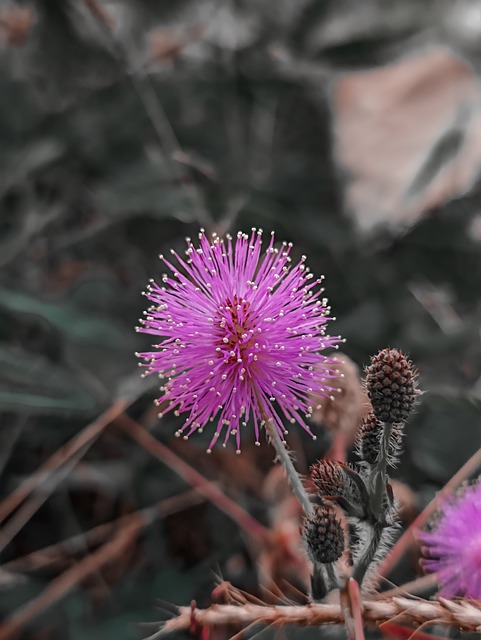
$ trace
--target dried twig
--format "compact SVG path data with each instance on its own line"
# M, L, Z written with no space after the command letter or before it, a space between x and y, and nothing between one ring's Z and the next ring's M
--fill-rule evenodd
M140 446L163 462L183 478L199 492L235 521L241 528L255 538L264 541L269 534L268 530L234 501L224 494L222 490L203 476L178 456L170 449L155 438L134 420L123 414L118 417L115 422L123 431L137 442Z
M117 400L93 422L83 429L81 433L73 438L59 449L15 490L0 503L0 523L4 521L30 494L34 490L49 480L57 469L66 463L82 449L84 454L92 445L114 418L121 414L131 403L134 398L124 398Z
M403 596L412 596L416 594L421 593L430 589L434 589L438 583L438 578L436 574L432 573L415 579L399 586L394 586L390 589L386 591L372 595L372 599L379 600L388 599L394 596L402 595Z
M353 577L347 579L346 584L346 589L341 589L340 595L341 597L341 607L344 594L346 603L344 607L344 615L346 627L349 637L353 640L365 640L362 617L362 603L359 585Z
M156 517L165 516L179 511L193 503L192 491L165 499L158 504L120 519L116 522L103 525L90 532L103 536L105 526L110 528L117 523L120 525L116 535L98 549L75 564L54 580L39 595L24 606L19 608L0 627L0 640L11 640L17 636L22 628L50 607L63 598L82 581L99 570L103 566L111 562L126 550L142 528L153 522Z
M414 625L433 624L459 628L466 631L481 631L481 603L473 601L463 600L451 601L443 599L432 601L395 597L388 600L363 602L362 616L364 623L377 624L388 622L395 617L397 622ZM221 625L234 625L243 627L250 624L255 623L280 627L289 624L295 624L301 626L316 626L330 624L342 624L344 620L341 606L337 604L320 604L280 606L261 605L248 603L241 606L231 605L213 605L207 609L195 609L195 619L199 626L214 627ZM163 635L179 630L188 629L192 619L192 607L179 607L178 616L169 620L162 626L161 633Z
M183 510L203 502L205 499L195 490L188 490L178 495L162 500L154 505L132 513L127 514L116 519L97 526L91 529L13 560L0 566L0 570L14 572L34 571L55 565L59 560L59 556L65 554L70 555L83 551L87 547L100 544L117 530L128 525L135 519L141 517L146 527L158 519Z
M61 467L48 477L48 482L43 482L38 489L33 491L33 495L22 505L11 519L2 528L0 532L0 553L4 549L46 501L58 486L63 482L87 451L89 447L89 443L85 443L82 447L75 452Z
M24 626L66 595L83 580L92 574L97 572L99 568L111 562L128 548L137 535L143 523L142 518L138 517L131 522L128 526L121 529L114 538L70 568L52 582L35 598L15 611L0 627L0 640L11 640L16 637Z

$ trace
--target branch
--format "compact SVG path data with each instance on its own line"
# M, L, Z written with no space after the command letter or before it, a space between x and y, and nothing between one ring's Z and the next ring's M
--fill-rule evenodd
M76 563L53 581L35 597L22 607L13 612L0 626L0 640L12 640L20 635L23 627L57 602L62 599L83 581L91 575L123 554L136 538L143 525L142 519L140 515L119 531L116 535L94 552Z
M69 560L75 553L84 552L95 545L104 543L106 539L117 531L128 525L135 519L140 517L146 527L159 519L204 502L204 498L196 490L189 490L170 498L166 498L151 506L125 515L105 523L61 541L14 559L0 566L0 571L14 572L28 572L51 568L61 562L66 555Z
M194 615L197 625L210 628L225 625L234 625L242 627L252 624L261 624L279 627L289 624L295 624L301 626L316 626L330 624L342 624L344 620L341 606L337 604L318 604L283 606L273 606L247 603L241 606L233 605L213 605L207 609L197 609L193 611L191 607L178 607L178 616L165 622L158 633L151 638L157 638L175 631L189 629ZM398 624L406 623L412 625L433 624L459 628L465 631L481 631L481 602L462 600L451 601L444 599L433 601L396 597L383 601L363 601L362 616L364 623L382 624L395 618Z
M152 435L138 423L125 414L120 414L115 421L116 425L120 428L141 447L156 457L174 471L219 509L225 513L245 531L251 536L260 541L265 541L269 533L266 527L254 518L237 503L226 495L218 486L203 476Z
M123 397L114 401L112 405L93 422L86 427L78 434L52 454L49 459L40 466L37 471L25 480L10 494L0 503L0 523L4 521L19 505L26 500L31 493L42 485L50 481L53 475L58 469L67 464L80 450L84 454L94 443L112 421L121 414L136 398L139 394L129 397Z
M189 491L163 500L152 506L97 527L86 533L33 553L18 561L3 565L0 569L10 571L19 569L15 562L19 562L22 570L22 560L26 568L44 568L49 565L48 560L55 551L78 551L78 540L84 538L84 549L87 544L105 540L106 534L114 534L97 549L76 562L57 577L35 597L12 613L0 626L0 640L12 640L21 634L23 628L64 598L84 580L121 556L134 541L139 533L158 518L167 516L180 511L199 501L202 497L196 492ZM28 563L33 561L34 567L28 567Z

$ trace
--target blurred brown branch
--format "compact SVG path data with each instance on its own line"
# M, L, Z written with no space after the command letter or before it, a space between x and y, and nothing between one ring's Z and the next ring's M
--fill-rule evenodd
M142 518L146 527L158 519L175 513L204 502L204 498L195 490L189 490L170 498L164 499L154 505L97 526L91 529L13 560L1 566L1 570L12 572L20 572L33 571L56 565L61 559L63 555L71 555L82 551L87 547L96 545L102 542L117 530L128 525L136 518Z
M98 549L75 564L51 582L41 594L13 613L0 627L0 640L10 640L16 637L22 628L54 604L63 598L75 587L92 574L97 573L100 568L110 563L123 553L135 539L141 529L152 522L155 517L166 516L192 505L192 491L181 495L166 499L153 507L135 513L87 532L86 537L95 532L97 539L104 536L105 528L110 528L120 525L114 536ZM31 554L29 558L47 551L52 552L53 548L62 545L53 545L53 547Z
M182 149L175 132L156 94L150 78L144 71L137 68L131 63L129 51L113 29L113 22L109 15L97 0L83 0L84 4L102 28L108 45L119 64L126 72L131 81L132 86L151 124L165 159L169 166L173 177L177 180L180 188L185 191L186 195L191 197L195 205L198 223L210 228L214 225L210 213L203 204L202 197L196 186L188 175L184 173L183 169L177 158L187 156Z
M341 606L337 604L313 604L301 606L272 606L247 603L240 606L234 605L213 605L207 609L195 609L193 612L191 607L180 607L178 616L166 622L158 634L151 636L151 640L172 632L189 628L194 617L197 625L211 628L228 624L243 626L254 623L280 627L287 624L295 624L301 626L316 626L330 624L342 624L344 620ZM443 599L436 601L416 600L407 598L395 597L385 601L364 601L362 614L364 623L371 624L381 624L395 618L398 623L406 623L415 625L426 624L434 624L460 628L466 631L481 631L481 604L473 601L460 600L455 602Z
M5 498L0 504L0 523L4 521L12 512L22 504L35 489L51 480L54 473L82 450L82 456L91 447L107 426L131 404L135 398L124 397L117 400L103 413L77 435L51 455L38 469L38 470L21 483L19 487Z
M215 484L208 480L185 462L170 449L156 439L139 424L124 414L116 418L115 423L129 436L148 452L158 458L182 477L192 486L236 522L240 527L254 538L264 541L268 534L268 530L241 507L227 496Z

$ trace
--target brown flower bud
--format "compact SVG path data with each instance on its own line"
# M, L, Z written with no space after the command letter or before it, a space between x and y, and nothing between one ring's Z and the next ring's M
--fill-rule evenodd
M363 416L369 403L364 389L361 383L359 368L348 356L342 353L336 353L336 366L341 376L335 381L335 385L338 389L338 393L334 394L332 398L322 398L318 407L313 411L312 422L317 425L322 424L338 436L342 434L348 447L352 444L355 438L355 433L360 420ZM319 398L312 397L312 404L317 405Z
M383 428L383 424L378 420L372 411L362 421L357 436L357 450L361 459L370 464L375 464L379 455L380 447L380 442Z
M324 497L346 496L348 484L348 480L343 470L342 465L337 462L324 459L320 459L310 469L312 479L320 495Z
M410 414L418 394L417 385L418 372L410 360L398 350L386 348L371 358L371 364L367 367L365 382L368 395L371 401L373 412L377 419L383 422L398 423L404 422Z
M313 562L324 563L332 563L340 558L344 550L344 534L342 525L336 514L336 510L328 504L324 504L315 508L313 515L307 517L304 523L303 536L307 546L310 558Z

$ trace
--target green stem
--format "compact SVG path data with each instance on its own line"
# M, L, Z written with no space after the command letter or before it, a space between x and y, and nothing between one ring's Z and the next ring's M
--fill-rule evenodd
M376 521L379 521L384 511L385 505L385 499L387 476L387 467L389 452L389 447L392 430L392 423L385 423L384 426L379 457L377 467L374 471L374 489L371 501L371 512Z
M377 521L373 526L371 540L366 550L355 568L353 575L354 579L360 584L361 584L371 563L373 560L378 549L384 527L385 526Z
M385 423L382 438L380 445L380 452L377 464L373 471L374 479L374 484L370 502L370 517L372 529L372 537L370 542L354 571L354 577L360 585L364 577L378 550L385 524L386 493L387 473L387 468L389 452L389 446L393 427L391 423Z
M265 424L266 431L269 437L271 443L275 448L279 461L283 466L289 483L294 494L299 501L304 511L307 516L312 515L313 511L313 506L305 490L301 479L292 461L285 443L281 439L276 426L271 418L267 416L261 398L256 394L260 413Z

